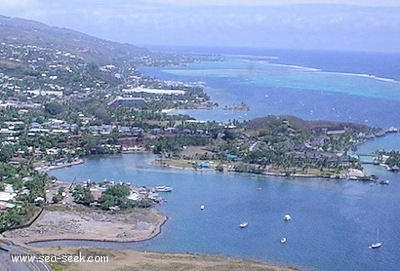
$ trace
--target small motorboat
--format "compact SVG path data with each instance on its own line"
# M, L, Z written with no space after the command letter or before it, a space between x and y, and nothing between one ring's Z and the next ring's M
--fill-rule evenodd
M163 186L156 186L155 189L156 192L171 192L173 189L171 187L162 185Z
M374 243L369 246L369 248L376 249L376 248L380 248L383 244L382 242L376 242L378 243Z
M376 243L372 243L369 247L369 248L374 249L380 248L383 244L383 243L378 241L379 239L379 229L377 229L376 238L377 242Z
M291 216L288 214L287 213L284 217L284 221L288 221L291 220Z
M249 223L247 222L242 222L244 223L240 223L239 226L240 228L244 228L248 226Z
M287 240L285 237L282 237L280 241L281 244L285 244Z
M203 210L204 210L205 206L204 205L200 205L200 209Z

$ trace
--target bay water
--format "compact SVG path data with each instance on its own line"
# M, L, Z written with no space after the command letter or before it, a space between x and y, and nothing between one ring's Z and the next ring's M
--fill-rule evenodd
M68 168L55 170L50 173L63 181L84 180L89 178L94 181L111 180L129 182L133 184L146 186L167 185L174 187L173 192L161 194L168 201L156 207L169 218L162 228L162 233L149 241L130 243L114 243L71 241L47 242L36 245L43 246L86 245L137 250L211 254L244 258L266 262L300 267L306 270L399 270L398 263L400 253L398 224L400 220L400 177L398 173L389 172L380 167L370 166L366 170L390 181L390 185L386 186L345 180L335 180L316 178L289 178L269 176L253 176L247 175L161 168L148 163L156 157L149 154L126 154L109 157L87 157L84 164ZM367 247L375 241L377 228L380 232L380 239L384 244L381 248L375 250ZM242 230L238 225L246 220L250 225ZM282 221L285 214L290 214L293 220L286 222ZM287 237L287 243L283 245L279 242L282 237ZM204 211L200 209L200 205L205 205Z

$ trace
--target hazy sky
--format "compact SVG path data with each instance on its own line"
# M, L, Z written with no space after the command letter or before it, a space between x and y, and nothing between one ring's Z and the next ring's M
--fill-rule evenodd
M236 46L278 48L334 49L345 50L380 51L400 52L400 0L335 0L330 1L316 0L102 0L0 0L0 15L38 20L50 25L69 28L106 39L140 45L195 45L218 46Z

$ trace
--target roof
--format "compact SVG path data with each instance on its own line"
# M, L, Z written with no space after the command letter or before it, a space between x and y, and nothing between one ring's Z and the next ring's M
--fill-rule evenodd
M198 163L199 168L200 167L204 167L207 168L211 166L210 163L206 162L202 162Z
M0 192L0 201L6 202L13 199L15 197L15 193L3 192L4 191Z

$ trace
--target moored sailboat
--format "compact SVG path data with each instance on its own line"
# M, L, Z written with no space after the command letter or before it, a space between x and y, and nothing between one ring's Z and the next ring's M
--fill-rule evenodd
M379 241L379 229L377 229L377 233L376 240L377 242L371 244L371 245L368 247L373 249L380 248L383 244L383 243Z

